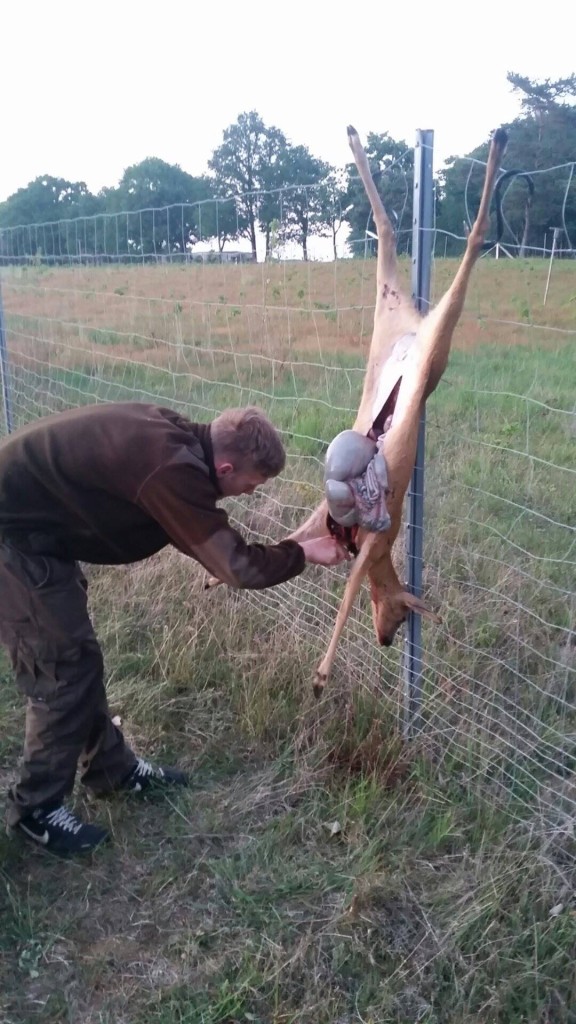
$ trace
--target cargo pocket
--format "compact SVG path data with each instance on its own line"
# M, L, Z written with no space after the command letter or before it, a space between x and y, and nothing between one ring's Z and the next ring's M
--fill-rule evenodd
M38 591L55 587L66 587L74 583L76 577L79 573L79 568L74 561L66 561L50 555L31 555L19 552L21 570L32 589Z
M75 650L88 640L94 638L94 633L88 612L87 597L84 577L78 564L49 556L34 560L34 572L35 584L29 592L33 617L37 625L39 636L46 642L38 647L52 647L57 660L76 660L81 655ZM38 654L45 657L45 651L39 650Z
M31 635L33 630L32 622L28 619L14 621L0 620L0 642L6 649L9 655L13 668L17 670L21 645L21 638L25 635Z
M33 623L29 620L8 622L4 621L0 623L0 639L9 653L15 675L16 684L20 693L28 698L34 699L39 693L40 689L45 690L45 686L39 687L39 675L49 675L50 668L46 667L46 672L39 673L38 658L34 650L35 629Z
M82 653L81 645L69 645L56 644L35 634L22 634L17 638L15 666L17 687L22 694L34 702L52 705L56 704L78 677L78 667L81 661Z
M76 562L47 555L29 554L6 547L3 553L8 586L5 591L0 626L0 638L8 648L16 674L17 686L21 693L32 700L58 702L66 700L65 691L81 679L85 647L88 641L96 642L87 607L87 597L80 568Z

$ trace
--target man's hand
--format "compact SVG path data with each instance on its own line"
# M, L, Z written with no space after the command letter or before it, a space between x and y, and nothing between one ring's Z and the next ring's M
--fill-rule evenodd
M307 563L331 566L339 564L350 559L351 556L344 546L335 538L329 535L298 542L304 551Z
M347 549L335 538L328 534L324 536L298 542L304 552L307 563L328 566L337 565L352 558ZM204 590L220 585L221 581L215 577L210 576L204 586Z

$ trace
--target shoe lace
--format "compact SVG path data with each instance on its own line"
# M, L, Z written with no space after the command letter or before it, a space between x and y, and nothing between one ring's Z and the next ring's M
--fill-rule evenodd
M134 775L141 777L146 777L155 776L156 772L154 768L150 763L139 757L137 761L137 764L134 770Z
M76 834L82 829L83 825L81 821L63 805L46 815L46 821L53 826L72 833Z

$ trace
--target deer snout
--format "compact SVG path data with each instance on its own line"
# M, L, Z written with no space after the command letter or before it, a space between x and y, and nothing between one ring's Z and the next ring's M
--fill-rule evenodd
M393 577L388 579L385 586L378 581L371 579L370 583L372 614L375 635L381 646L388 647L393 644L397 631L407 617L407 610L402 600L403 587ZM389 577L391 568L386 561L380 568L380 572L388 570Z
M380 645L386 647L390 647L393 643L397 632L400 626L406 620L404 618L392 627L388 626L384 629L380 629L377 625L376 630L377 638Z
M394 614L389 601L385 598L372 602L372 608L374 628L377 640L381 646L388 647L393 644L396 634L399 628L406 619L406 615L404 612Z

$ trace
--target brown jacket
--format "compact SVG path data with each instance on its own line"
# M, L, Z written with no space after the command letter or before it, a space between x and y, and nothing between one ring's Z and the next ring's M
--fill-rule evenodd
M146 558L170 543L202 564L209 572L231 586L256 589L277 585L299 574L305 566L304 552L297 543L287 540L275 545L247 544L231 526L226 512L215 504L222 497L215 473L209 424L193 424L172 410L150 404L127 402L84 406L32 422L0 443L0 536L25 551L100 564L121 564Z

